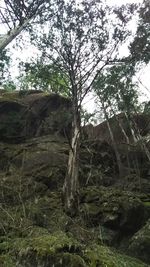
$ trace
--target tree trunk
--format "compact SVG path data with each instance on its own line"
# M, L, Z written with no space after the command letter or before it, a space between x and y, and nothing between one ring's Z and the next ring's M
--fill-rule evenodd
M79 190L78 184L79 166L79 159L80 139L80 113L76 107L73 110L72 132L72 137L70 150L69 155L68 163L68 167L67 171L63 188L63 197L65 209L66 212L73 216L77 213L79 200L78 201L79 194L78 190Z
M6 46L14 40L21 32L27 25L30 21L32 18L30 18L26 20L25 21L22 25L17 27L13 30L9 33L11 34L6 34L0 42L0 49L1 51L6 48Z
M115 141L113 132L110 125L109 120L106 109L104 105L104 103L102 103L102 107L104 112L104 114L106 121L109 132L111 139L114 150L116 157L119 171L120 178L121 177L123 176L123 171L122 164L119 152Z
M128 174L130 174L130 169L131 169L129 157L130 149L130 142L128 137L119 119L115 113L112 107L111 108L111 104L110 106L111 110L118 124L118 126L119 126L122 133L125 138L127 146L127 151L126 156L128 168Z
M150 161L150 154L149 150L146 145L144 141L143 140L138 127L135 122L134 119L130 118L129 118L132 122L132 123L134 129L134 133L136 131L137 140L139 143L141 147L144 151L149 161Z
M131 133L133 140L134 143L136 143L138 139L137 138L137 137L135 133L134 126L133 128L132 122L128 113L126 112L124 112L124 114L130 128Z

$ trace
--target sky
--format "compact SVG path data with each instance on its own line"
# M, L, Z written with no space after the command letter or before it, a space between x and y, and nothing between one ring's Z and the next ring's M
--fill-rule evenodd
M142 0L106 0L107 3L112 5L116 5L119 6L120 5L121 6L122 4L126 4L130 3L128 4L135 3L142 3Z

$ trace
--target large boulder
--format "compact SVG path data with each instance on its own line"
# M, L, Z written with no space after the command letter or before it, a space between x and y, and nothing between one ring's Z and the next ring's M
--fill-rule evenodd
M128 252L132 255L133 255L138 258L150 264L150 219L149 219L143 228L142 228L137 232L135 234L130 241L129 247L128 248Z
M123 134L118 122L119 121L131 142L133 142L133 138L129 123L128 122L124 113L121 113L116 116L111 117L109 121L110 123L111 128L113 132L116 143L126 143L126 139L124 135ZM94 126L91 125L91 124L84 127L84 131L83 131L85 135L88 139L97 139L101 140L106 141L109 143L113 143L112 142L108 129L106 121L103 122L98 125ZM150 129L150 118L148 114L142 114L138 113L140 114L132 114L131 118L134 122L141 135L144 136L148 134Z
M0 260L1 266L6 267L10 266L27 267L49 267L51 266L62 267L120 267L126 266L131 267L146 267L148 266L139 260L111 250L111 249L105 246L93 244L86 247L81 244L75 239L69 236L65 233L61 231L58 231L52 234L45 233L37 237L28 238L24 239L20 238L18 239L8 240L1 243L1 249L4 255L0 256ZM8 249L11 253L7 254Z
M116 179L117 167L115 154L111 146L107 142L98 140L94 140L86 141L88 140L83 140L81 144L80 159L80 164L81 168L80 173L80 181L82 185L101 185L108 186L112 185L115 181Z
M15 204L20 203L20 196L23 202L33 196L31 195L37 194L41 195L48 189L52 190L56 190L62 188L66 171L67 162L68 158L68 151L69 147L62 136L47 135L49 136L45 136L31 139L21 144L10 144L0 143L0 153L2 156L2 160L0 166L0 190L3 194L0 194L0 203L10 203Z
M116 186L121 189L127 191L137 192L149 194L150 190L150 183L149 179L143 178L139 176L134 174L131 174L127 176L117 180Z
M114 230L116 230L125 233L127 232L131 234L137 231L141 226L145 217L145 210L144 205L140 199L136 197L133 193L113 188L108 188L102 187L98 188L94 187L89 187L82 190L80 204L80 211L82 215L85 219L88 225L102 225Z
M69 135L69 128L71 119L70 110L71 104L70 100L64 97L60 96L56 94L47 94L40 91L31 91L23 93L21 90L20 92L8 93L1 94L0 99L0 136L2 141L8 142L15 143L23 140L30 137L57 133L64 135Z

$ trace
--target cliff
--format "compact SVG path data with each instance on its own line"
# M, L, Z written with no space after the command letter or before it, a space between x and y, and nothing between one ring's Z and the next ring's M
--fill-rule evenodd
M0 158L0 243L0 266L5 267L96 267L143 267L150 266L150 196L149 163L143 152L138 145L130 150L131 173L119 180L115 155L112 147L107 140L83 139L81 146L80 161L80 207L78 215L72 218L64 212L61 199L61 191L64 180L67 164L69 147L67 138L70 134L70 100L56 95L48 95L41 92L29 92L28 94L21 92L10 94L3 92L0 99ZM127 169L126 152L125 147L121 147L122 159L125 170Z

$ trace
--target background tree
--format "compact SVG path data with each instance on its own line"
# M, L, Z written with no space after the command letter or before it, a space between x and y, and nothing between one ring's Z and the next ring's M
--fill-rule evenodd
M19 82L19 86L21 90L27 90L31 89L42 90L44 91L58 93L64 96L68 96L69 98L68 81L67 76L64 72L63 73L59 67L53 64L48 64L44 63L42 58L40 58L36 61L27 62L25 63L21 62L20 65L20 74L18 78Z
M134 67L126 63L119 62L118 61L119 65L112 66L101 72L95 81L93 86L97 96L97 101L98 105L103 112L107 125L112 143L116 156L119 172L120 176L123 176L124 172L122 165L120 154L116 141L114 134L114 130L111 121L110 123L110 118L113 116L125 139L126 142L129 146L130 142L128 136L117 114L121 112L125 114L125 113L130 114L134 109L136 103L137 105L137 92L134 85L132 81L132 76L134 72ZM129 164L128 156L127 152L127 159Z
M15 90L16 87L11 77L11 75L9 69L11 61L11 57L7 50L3 50L2 52L1 50L0 57L0 88L3 89L8 90L10 91Z
M49 15L49 23L44 34L37 36L36 41L40 45L38 46L42 53L42 58L45 62L52 63L56 66L58 66L61 71L67 75L67 79L69 83L69 92L72 102L72 136L68 164L68 168L63 189L65 208L70 212L75 212L78 207L78 182L79 160L80 137L81 115L81 106L84 98L91 89L94 82L99 73L116 59L119 45L124 42L128 34L126 26L133 12L134 6L124 6L119 9L114 10L107 6L104 1L83 1L77 4L74 0L68 1L58 0L53 3L51 10L53 16Z
M131 65L129 61L128 64L125 59L125 62L120 62L119 64L110 67L98 76L94 84L94 89L98 97L105 105L107 109L108 117L115 116L116 116L116 120L117 118L116 114L121 113L127 114L124 116L130 116L130 114L135 113L135 111L138 107L138 94L137 87L135 83L133 83L132 79L135 72L134 66Z
M138 141L142 149L145 153L148 159L150 160L150 154L145 144L142 139L140 132L134 118L136 116L140 106L138 102L138 96L137 85L133 83L132 79L135 72L134 63L132 66L129 60L125 63L121 63L106 70L98 76L94 84L95 91L98 98L98 102L103 110L104 115L109 131L118 164L120 175L122 175L122 165L120 156L118 148L114 135L112 125L110 122L110 117L114 116L114 120L115 119L125 139L128 146L127 154L127 158L129 169L130 167L130 163L128 157L128 153L130 149L130 143L131 137L129 140L128 133L130 128L130 135L132 138L132 142L134 143ZM124 113L124 121L123 126L119 119L118 113ZM126 121L127 127L124 128L125 124L125 119Z
M6 50L3 50L0 54L0 84L1 86L3 81L4 81L7 70L8 72L10 61L10 56L8 55Z
M142 5L140 9L139 10L139 18L138 25L137 29L136 34L133 41L130 46L130 50L132 57L132 61L139 62L145 62L146 64L149 63L150 59L150 1L148 0L144 0Z

